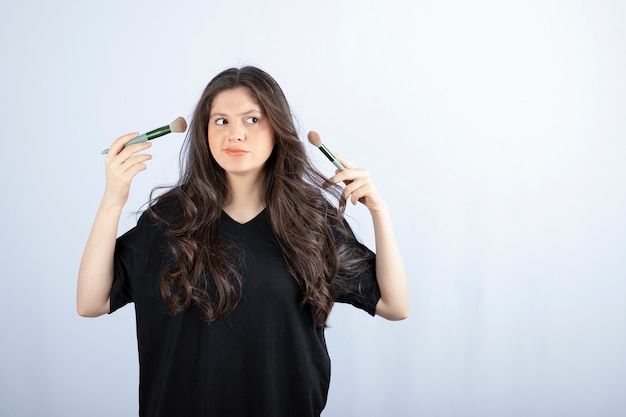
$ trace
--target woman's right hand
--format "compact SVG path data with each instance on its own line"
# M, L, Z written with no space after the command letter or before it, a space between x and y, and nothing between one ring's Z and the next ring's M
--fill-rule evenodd
M108 204L115 205L124 205L128 199L131 183L136 174L148 168L145 163L153 157L150 154L138 153L146 150L152 146L149 141L130 145L124 148L124 144L136 137L139 134L135 132L124 135L114 141L110 147L108 153L105 158L105 163L106 185L104 199Z

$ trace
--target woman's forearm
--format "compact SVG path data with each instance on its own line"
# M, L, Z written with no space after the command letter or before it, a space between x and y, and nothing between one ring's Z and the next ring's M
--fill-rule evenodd
M94 317L110 312L109 300L113 279L113 261L117 231L123 205L115 204L108 204L104 199L99 208L90 234L85 247L78 274L77 297L77 311L81 316Z
M407 318L409 313L408 284L407 276L393 227L389 210L386 206L379 210L371 212L375 232L376 252L376 270L381 296L376 308L376 314L390 320L401 320Z

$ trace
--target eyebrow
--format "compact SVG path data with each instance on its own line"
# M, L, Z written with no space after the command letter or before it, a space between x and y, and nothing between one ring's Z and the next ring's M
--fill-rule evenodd
M247 111L246 111L239 114L239 116L244 116L252 114L262 114L262 111L258 109L252 109ZM211 113L208 118L212 118L216 116L225 117L229 116L228 114L219 112L214 112L216 113Z

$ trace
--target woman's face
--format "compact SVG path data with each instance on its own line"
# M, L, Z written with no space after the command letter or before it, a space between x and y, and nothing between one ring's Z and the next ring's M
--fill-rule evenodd
M217 162L226 172L228 177L239 176L251 176L255 178L259 176L274 147L274 130L263 112L261 107L246 86L223 91L214 98L210 112L208 127L208 139L210 151Z

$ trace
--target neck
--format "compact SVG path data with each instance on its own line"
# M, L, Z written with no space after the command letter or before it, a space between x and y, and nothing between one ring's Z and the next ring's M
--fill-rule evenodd
M259 176L254 178L246 176L237 176L229 175L228 179L229 185L229 197L222 209L232 218L237 221L245 222L253 218L263 210L264 206L264 202L261 196L261 191L262 177Z

